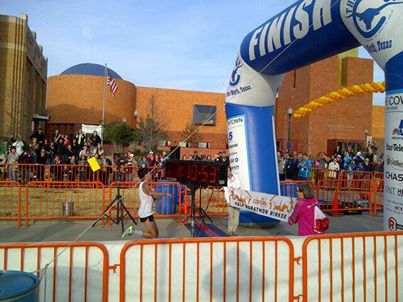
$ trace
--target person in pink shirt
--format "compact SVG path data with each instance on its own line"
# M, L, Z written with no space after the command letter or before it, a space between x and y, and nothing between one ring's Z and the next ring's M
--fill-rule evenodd
M308 184L299 184L297 188L298 201L291 216L289 218L287 223L292 224L298 223L298 236L307 236L317 234L314 230L314 212L315 206L319 206L318 202L314 197L312 190Z

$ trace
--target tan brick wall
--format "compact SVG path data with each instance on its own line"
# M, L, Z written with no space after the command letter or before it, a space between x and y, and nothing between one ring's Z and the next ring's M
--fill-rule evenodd
M287 139L287 109L290 105L294 110L310 101L327 93L341 88L338 68L342 67L341 72L346 85L357 84L372 81L373 75L373 65L372 60L356 58L345 58L341 61L335 56L289 73L288 73L279 92L279 97L276 120L278 139ZM300 119L292 118L292 140L297 140L297 150L314 155L321 151L327 152L327 139L365 140L365 129L371 130L372 124L372 95L369 94L350 98L327 105Z
M50 123L99 124L102 122L102 111L103 97L105 81L104 77L97 76L77 75L61 75L48 77L47 111L50 116ZM124 117L129 126L134 127L135 121L134 113L136 109L136 89L135 85L127 81L115 79L119 88L113 97L107 85L105 89L105 123L122 122Z
M175 145L184 138L183 131L187 123L192 123L193 117L193 108L194 104L216 106L216 126L205 126L200 129L201 139L202 142L209 142L213 148L225 148L226 144L226 119L224 109L224 94L220 93L215 93L166 89L141 87L137 87L137 106L138 118L145 117L150 113L150 100L153 96L156 106L156 115L164 129L168 130L169 140Z
M372 111L372 130L369 135L372 135L374 139L377 139L384 138L385 120L385 110L384 112L385 107L383 106L373 106Z

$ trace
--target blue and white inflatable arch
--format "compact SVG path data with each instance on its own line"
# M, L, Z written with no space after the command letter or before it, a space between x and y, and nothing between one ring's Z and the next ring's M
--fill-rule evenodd
M240 179L242 188L253 191L275 194L279 194L279 186L274 125L274 106L278 90L285 73L361 45L365 47L374 59L385 72L386 84L385 119L385 157L394 159L385 163L384 230L403 229L403 151L403 87L403 0L303 0L297 2L258 27L248 34L242 42L226 95L226 107L230 161L231 166Z

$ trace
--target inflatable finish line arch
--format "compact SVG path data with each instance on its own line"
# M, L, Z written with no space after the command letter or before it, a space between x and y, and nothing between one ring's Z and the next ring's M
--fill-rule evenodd
M230 164L239 177L243 189L274 194L279 194L279 187L274 124L274 106L277 92L282 81L284 73L359 46L364 46L374 59L385 72L386 88L385 115L385 156L391 160L385 163L384 214L384 230L393 230L403 229L403 41L402 21L403 17L403 0L305 0L297 2L258 27L247 35L242 42L226 95L226 107Z

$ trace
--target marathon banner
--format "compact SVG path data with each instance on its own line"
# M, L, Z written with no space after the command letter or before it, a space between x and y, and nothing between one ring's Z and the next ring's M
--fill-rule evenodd
M229 202L231 206L250 211L255 213L261 215L273 218L282 221L287 222L289 217L293 213L297 200L294 198L283 196L247 191L239 189L230 188L229 195Z

